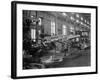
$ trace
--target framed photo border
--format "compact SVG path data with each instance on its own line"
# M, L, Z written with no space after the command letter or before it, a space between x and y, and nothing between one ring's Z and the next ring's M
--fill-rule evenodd
M74 75L78 75L93 74L97 74L98 72L98 44L97 46L98 42L98 7L96 6L84 5L80 5L68 4L64 4L50 3L35 2L18 1L12 1L11 4L11 78L16 79L28 78L32 78L47 77L62 76ZM17 77L17 67L16 69L17 65L17 59L16 61L17 57L17 52L16 54L17 50L17 11L16 13L17 9L17 6L16 8L17 4L29 4L27 5L31 4L38 5L43 5L56 6L60 6L65 7L63 6L68 7L73 7L88 8L92 8L96 9L96 32L95 30L96 34L96 37L95 35L96 39L96 53L95 51L96 55L96 61L95 59L96 63L96 71L95 72L91 72L79 73L75 73L61 74L46 75L29 76L25 76Z

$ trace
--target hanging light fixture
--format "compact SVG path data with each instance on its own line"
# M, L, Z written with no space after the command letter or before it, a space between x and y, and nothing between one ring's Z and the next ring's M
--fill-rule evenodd
M79 20L77 18L76 22L79 23Z
M81 22L81 25L83 25L83 22Z
M76 14L76 17L79 18L79 14Z
M67 15L64 11L62 14L63 16L67 16Z
M31 15L31 19L32 18L35 16Z
M83 17L81 17L81 20L83 20Z
M71 16L70 19L73 20L74 20L74 17Z

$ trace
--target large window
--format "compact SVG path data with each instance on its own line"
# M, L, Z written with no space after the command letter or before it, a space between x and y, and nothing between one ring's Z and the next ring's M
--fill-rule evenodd
M63 25L62 28L62 35L67 35L67 29L66 25Z
M55 35L55 22L53 21L51 21L51 35Z
M38 23L40 27L42 24L42 20L43 19L39 18L39 23Z
M70 34L73 35L75 34L74 26L70 26Z
M31 29L31 38L35 43L36 39L36 30L35 29Z

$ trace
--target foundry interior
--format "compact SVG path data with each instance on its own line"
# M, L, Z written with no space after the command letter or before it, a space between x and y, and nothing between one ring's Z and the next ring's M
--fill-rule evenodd
M91 55L90 51L91 47L90 43L91 41L91 14L89 13L68 12L45 11L23 10L23 18L22 16L23 24L23 51L22 49L23 55L23 69L43 69L50 68L73 67L77 67L90 66L91 60Z

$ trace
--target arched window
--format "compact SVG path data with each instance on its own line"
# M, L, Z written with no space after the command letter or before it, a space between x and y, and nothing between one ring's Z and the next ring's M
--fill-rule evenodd
M67 29L66 25L63 25L62 28L62 35L67 35Z
M36 39L36 30L35 29L31 29L31 38L35 43Z
M70 34L73 35L75 34L74 26L70 26Z
M55 35L55 22L51 21L51 35Z

